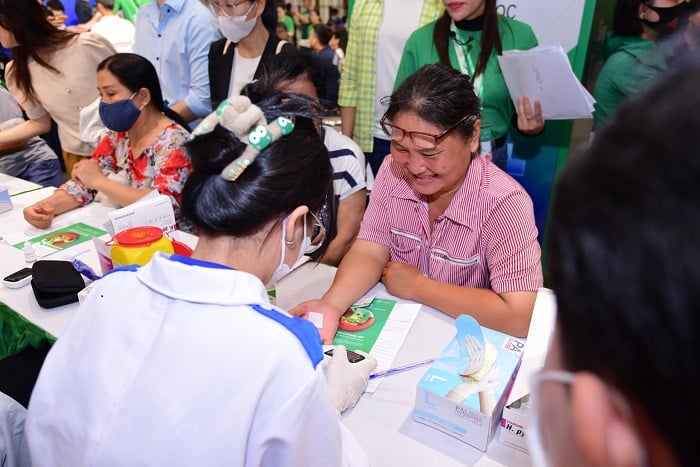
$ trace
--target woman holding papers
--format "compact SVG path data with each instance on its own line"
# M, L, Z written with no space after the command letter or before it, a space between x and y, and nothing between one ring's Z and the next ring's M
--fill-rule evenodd
M539 101L535 101L533 106L527 96L521 97L515 110L496 57L504 50L527 50L537 45L537 40L530 26L519 21L499 15L496 8L496 0L443 0L445 12L438 20L416 30L406 42L395 83L395 89L410 75L425 64L440 62L458 70L470 77L482 106L481 142L480 153L504 170L507 159L506 134L513 118L517 114L516 126L521 133L529 135L539 134L545 128Z
M501 170L477 155L480 127L480 105L467 76L442 64L425 65L405 80L391 96L381 125L391 139L391 153L382 164L357 238L340 263L334 282L322 299L305 302L289 312L296 315L323 314L322 338L330 343L346 309L381 279L391 295L423 303L454 317L463 314L470 314L482 325L517 336L526 335L537 291L543 282L532 202L522 187Z
M231 97L201 123L186 150L192 155L193 171L183 190L182 212L201 233L192 257L158 254L143 268L115 270L99 281L48 355L33 392L25 426L33 466L194 466L287 467L367 466L362 448L338 419L339 413L356 404L377 361L366 353L363 361L349 364L345 349L337 347L331 360L325 363L318 331L312 323L293 317L270 304L265 284L283 276L303 254L326 246L325 229L317 216L332 198L332 171L327 152L311 118L321 118L320 107L311 107L309 99L269 94L255 106L244 96Z
M164 107L163 100L156 71L149 61L136 54L116 54L100 63L97 72L97 84L101 96L100 117L108 130L96 148L91 158L78 162L72 170L72 178L47 198L24 209L24 217L31 224L39 228L46 228L50 226L54 216L91 202L98 191L118 206L124 206L136 201L154 189L171 198L177 219L179 215L180 193L191 168L190 160L181 147L190 135L180 123L181 117Z

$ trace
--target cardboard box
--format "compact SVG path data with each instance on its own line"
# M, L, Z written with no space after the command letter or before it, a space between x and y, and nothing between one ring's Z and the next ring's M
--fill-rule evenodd
M481 328L485 339L496 348L495 361L491 360L492 364L485 363L486 369L491 373L490 377L486 376L476 383L476 390L460 403L455 400L454 391L461 383L473 384L461 375L460 350L457 336L452 340L440 356L428 370L418 384L414 414L415 420L433 427L485 452L501 419L501 414L520 362L524 345L524 341L488 328ZM470 391L461 390L462 395Z
M554 293L550 289L541 288L538 293L529 329L527 342L523 351L522 361L511 391L508 397L503 412L500 425L499 442L527 453L526 429L529 405L529 381L532 374L543 367L546 354L554 327L556 308L556 301Z

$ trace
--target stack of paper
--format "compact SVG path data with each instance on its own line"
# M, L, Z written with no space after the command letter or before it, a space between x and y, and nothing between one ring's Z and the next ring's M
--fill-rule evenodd
M526 51L516 50L503 51L503 55L498 57L499 63L514 104L517 110L517 98L524 96L529 97L531 103L538 99L541 103L542 115L545 120L592 118L595 100L580 82L573 72L568 58L561 46L553 44L545 44Z

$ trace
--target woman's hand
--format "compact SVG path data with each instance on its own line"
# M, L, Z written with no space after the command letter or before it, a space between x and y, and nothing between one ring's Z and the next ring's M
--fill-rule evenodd
M319 331L324 344L331 344L338 328L340 318L345 310L341 311L334 306L322 300L317 300L304 301L288 311L293 316L297 316L314 321L309 315L311 313L317 313L322 315L323 320L323 324Z
M90 189L97 190L101 189L98 186L101 182L107 179L100 168L96 160L92 159L85 159L75 164L72 171L72 178L80 182L86 187Z
M55 209L50 204L43 201L40 201L23 209L23 213L25 220L33 226L37 228L44 229L50 227L53 219L55 216Z
M517 125L520 132L526 135L537 135L543 131L545 123L542 117L542 112L540 100L534 100L534 114L529 99L526 95L518 99L517 118Z
M394 262L389 261L383 269L381 280L390 294L399 298L406 299L415 300L413 293L421 288L421 282L426 278L416 266L409 264Z

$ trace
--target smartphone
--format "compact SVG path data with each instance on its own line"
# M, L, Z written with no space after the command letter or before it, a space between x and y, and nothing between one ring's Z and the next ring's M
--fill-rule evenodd
M31 281L32 272L32 268L26 267L15 272L7 276L2 279L3 285L9 288L18 288L23 286L27 284Z
M356 363L365 359L365 357L364 356L360 354L350 350L346 350L347 354L348 361L351 363ZM324 352L327 355L332 357L334 349L330 349Z

